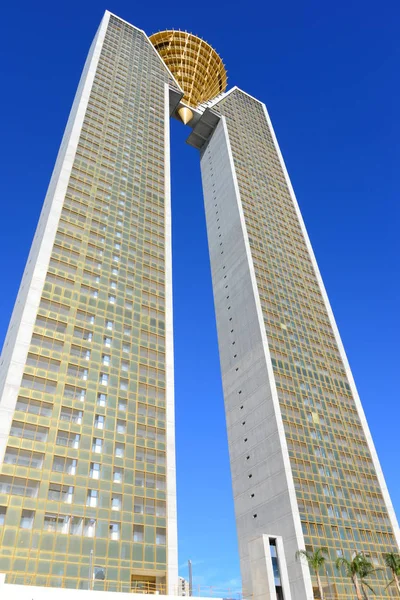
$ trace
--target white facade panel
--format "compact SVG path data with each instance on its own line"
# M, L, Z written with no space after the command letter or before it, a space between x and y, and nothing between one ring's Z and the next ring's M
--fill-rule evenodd
M251 560L248 545L251 540L267 532L283 536L289 580L293 596L299 600L311 600L313 596L310 577L303 565L295 560L295 551L303 545L303 540L285 440L256 283L226 126L223 116L201 157L201 166L219 345L235 508L244 596L252 594Z

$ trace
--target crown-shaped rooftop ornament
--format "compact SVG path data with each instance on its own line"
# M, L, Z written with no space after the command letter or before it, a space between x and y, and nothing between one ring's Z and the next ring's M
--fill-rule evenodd
M178 112L182 120L186 125L194 115L189 107L195 108L201 104L212 99L226 90L227 84L227 73L222 60L215 50L207 42L196 36L186 32L174 30L167 30L153 34L150 39L156 49L184 92L182 100L188 107L180 107Z

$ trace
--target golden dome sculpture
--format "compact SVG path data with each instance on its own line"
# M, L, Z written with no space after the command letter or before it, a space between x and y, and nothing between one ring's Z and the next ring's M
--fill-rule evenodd
M166 30L151 35L150 40L161 57L185 93L181 101L194 108L203 103L212 99L226 90L227 84L227 74L222 60L215 50L206 42L200 38L187 32L172 30ZM190 108L182 107L178 112L185 124L194 116Z

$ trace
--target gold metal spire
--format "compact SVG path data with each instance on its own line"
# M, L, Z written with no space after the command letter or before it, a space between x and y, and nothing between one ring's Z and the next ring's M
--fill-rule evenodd
M178 113L182 121L185 125L194 117L193 113L191 109L185 106L181 106L183 107L179 108Z
M192 107L196 107L200 104L210 100L226 90L227 84L227 73L221 58L209 44L195 35L181 31L168 30L156 33L150 36L150 40L184 91L183 102Z

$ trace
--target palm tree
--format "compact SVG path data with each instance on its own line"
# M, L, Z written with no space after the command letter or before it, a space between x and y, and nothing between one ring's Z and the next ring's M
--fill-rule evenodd
M365 586L375 594L375 592L365 580L366 577L376 571L373 565L363 553L358 553L353 556L351 561L343 557L338 558L336 561L336 568L339 570L344 568L346 575L350 577L354 586L358 600L369 600L365 590Z
M394 552L390 552L383 555L386 566L392 571L393 579L389 583L387 587L393 583L396 585L399 594L400 596L400 554Z
M296 552L296 559L304 559L307 561L309 568L315 572L318 587L321 600L324 600L324 595L323 588L320 576L320 570L324 565L326 561L326 556L324 556L328 554L328 548L323 547L314 551L300 550Z

